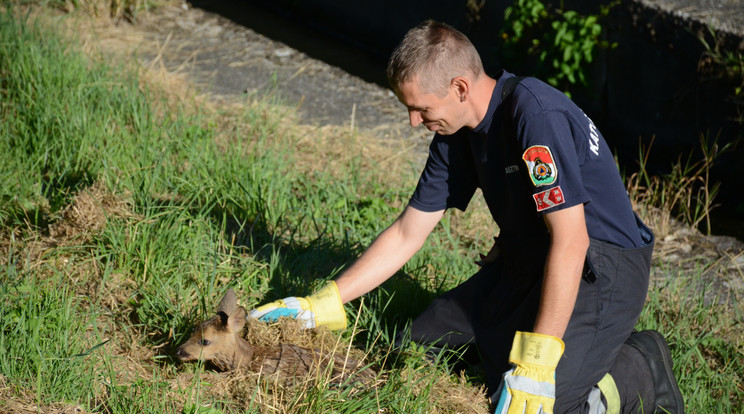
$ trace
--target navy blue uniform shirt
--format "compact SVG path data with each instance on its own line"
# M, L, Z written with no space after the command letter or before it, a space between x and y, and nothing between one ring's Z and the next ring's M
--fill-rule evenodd
M481 188L491 214L500 230L500 240L519 245L529 244L533 240L546 240L547 230L541 215L583 203L589 237L627 248L643 246L629 198L610 150L595 124L565 94L535 78L524 78L502 104L501 94L504 80L514 75L503 70L498 76L486 116L475 129L463 128L451 136L435 135L430 146L429 156L416 189L409 203L411 207L428 212L451 208L465 210L477 188Z

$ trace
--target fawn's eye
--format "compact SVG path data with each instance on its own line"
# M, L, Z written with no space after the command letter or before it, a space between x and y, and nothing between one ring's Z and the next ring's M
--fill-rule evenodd
M210 343L210 341L206 339L203 339L200 341L202 346L208 346Z

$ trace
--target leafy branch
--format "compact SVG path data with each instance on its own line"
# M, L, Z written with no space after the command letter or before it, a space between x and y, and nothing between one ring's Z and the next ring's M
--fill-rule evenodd
M615 47L615 45L603 39L603 30L600 19L608 14L610 9L615 3L601 7L599 15L583 15L573 10L557 9L549 9L540 0L517 0L514 5L507 8L504 15L505 27L501 32L504 60L515 63L534 66L535 74L554 86L567 91L568 87L574 85L588 86L590 65L594 60L598 49Z

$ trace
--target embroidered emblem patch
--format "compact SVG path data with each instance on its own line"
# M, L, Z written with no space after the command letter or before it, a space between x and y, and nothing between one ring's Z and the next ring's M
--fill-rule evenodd
M536 204L537 210L539 212L564 203L565 201L560 186L555 187L533 195L534 200Z
M537 145L527 148L523 153L522 158L525 162L532 182L536 187L553 184L557 180L558 171L550 149L546 146Z

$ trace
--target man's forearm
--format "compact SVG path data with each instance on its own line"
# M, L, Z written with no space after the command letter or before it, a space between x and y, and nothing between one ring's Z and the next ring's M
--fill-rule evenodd
M586 229L583 206L579 205L570 208L546 215L546 222L551 235L551 244L545 267L541 298L534 331L540 333L562 338L574 308L577 297L586 254L589 244L589 240Z
M546 264L539 310L534 328L534 332L550 335L562 338L572 314L578 293L583 265L583 256L579 265L576 260L571 261L551 252L548 256L548 260Z
M378 237L362 255L345 271L336 279L343 304L367 293L385 281L404 265L417 249L405 248L399 239L400 235L392 227L381 233Z
M402 267L421 247L429 234L441 217L444 212L426 213L407 207L401 216L390 227L383 231L360 257L345 271L336 280L343 304L365 294L381 284Z

